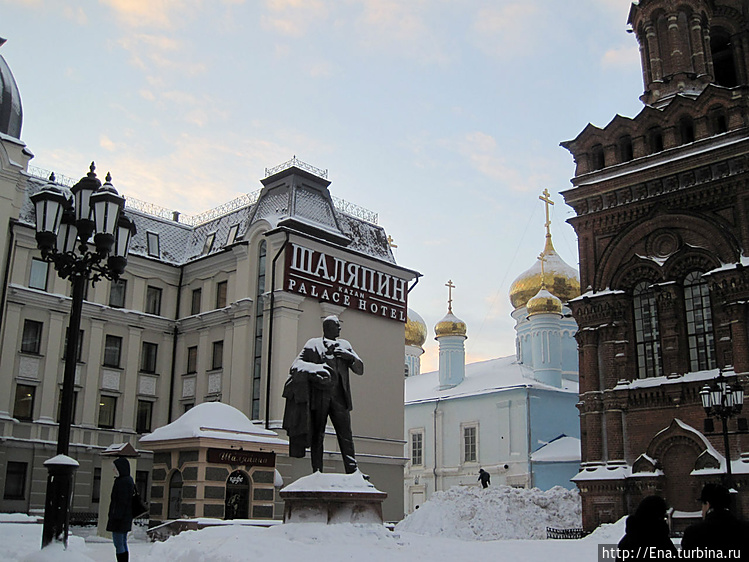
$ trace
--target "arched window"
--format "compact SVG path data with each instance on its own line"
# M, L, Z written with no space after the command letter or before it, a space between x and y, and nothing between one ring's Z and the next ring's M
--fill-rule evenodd
M632 140L630 135L625 135L620 137L618 142L619 152L619 157L621 162L625 162L633 160L633 147Z
M686 116L681 118L678 122L678 127L680 142L680 144L685 144L694 142L695 138L694 125L693 120L689 117Z
M663 143L663 135L661 129L658 127L654 127L649 129L647 134L649 150L651 154L663 151L664 146Z
M738 85L736 69L733 53L731 37L727 30L718 28L710 30L711 37L710 42L710 47L713 61L714 75L714 82L720 86L733 87Z
M719 105L710 109L709 113L708 115L712 134L720 134L728 131L728 125L725 110Z
M262 240L258 246L256 296L255 330L254 347L253 379L252 396L252 419L259 419L260 415L261 381L263 346L264 306L264 300L263 296L266 290L266 266L267 248L266 241Z
M655 294L649 282L643 281L636 285L633 291L633 298L635 333L637 352L638 374L639 378L659 376L662 372L657 308Z
M690 362L690 370L695 371L717 368L714 345L711 309L708 285L700 272L690 272L684 280L684 300L687 323L687 328Z
M604 152L603 148L601 144L595 144L591 149L591 165L593 170L599 170L605 167L605 159Z
M168 519L179 519L182 515L181 511L183 479L181 474L179 471L175 471L172 475L169 482L169 490Z

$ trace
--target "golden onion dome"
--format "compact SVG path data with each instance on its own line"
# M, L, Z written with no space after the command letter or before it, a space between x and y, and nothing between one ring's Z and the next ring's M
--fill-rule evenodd
M445 336L461 336L466 337L467 331L465 323L454 315L451 310L450 310L445 317L436 324L435 329L436 337L439 338Z
M529 300L526 304L528 316L539 314L562 314L562 301L543 287L538 293Z
M408 346L422 347L426 341L427 335L427 325L421 316L410 308L407 311L407 320L405 326L405 345Z
M542 255L544 260L543 267L540 258L535 262L533 266L516 278L510 289L510 301L515 309L525 307L531 298L538 294L544 285L547 290L563 302L567 302L580 295L580 283L577 271L566 263L562 259L556 252L551 241L551 236L547 233L545 249Z

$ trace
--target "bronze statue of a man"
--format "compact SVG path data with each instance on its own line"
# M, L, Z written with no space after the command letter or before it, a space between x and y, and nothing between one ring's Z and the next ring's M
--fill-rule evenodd
M351 474L357 470L350 418L352 403L348 369L361 376L364 370L363 363L348 341L339 338L341 329L339 319L335 316L329 316L323 320L323 337L309 339L291 366L290 375L285 384L283 395L286 400L283 423L290 440L290 457L304 458L306 447L310 447L312 470L323 472L323 448L326 425L329 417L335 430L346 474Z

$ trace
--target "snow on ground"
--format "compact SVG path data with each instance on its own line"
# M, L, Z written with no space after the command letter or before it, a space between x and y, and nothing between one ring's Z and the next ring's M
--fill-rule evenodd
M395 530L425 535L444 536L466 540L546 539L546 527L563 528L581 528L581 503L578 490L568 490L558 486L546 491L536 489L521 489L508 486L491 486L485 489L476 486L456 487L433 494L428 501L398 524Z
M576 493L559 488L544 492L537 490L516 490L499 485L484 489L476 487L457 488L435 495L392 531L378 525L302 523L277 525L269 528L228 525L184 532L162 543L148 543L140 532L129 539L131 560L141 562L236 562L259 559L314 562L452 562L465 559L502 561L555 562L574 562L597 559L597 544L617 543L624 532L624 520L601 528L583 540L495 540L497 535L535 536L538 528L549 526L574 527L580 524L579 500ZM40 551L42 525L29 522L27 516L6 516L0 518L0 562L108 562L114 559L114 549L111 542L91 535L92 529L74 528L67 553L55 546Z

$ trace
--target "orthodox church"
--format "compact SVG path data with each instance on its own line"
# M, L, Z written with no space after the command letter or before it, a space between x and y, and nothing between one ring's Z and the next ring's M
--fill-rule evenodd
M458 485L475 485L480 467L489 472L492 483L546 489L559 485L572 489L571 478L579 471L580 451L578 412L576 408L578 387L577 347L574 337L578 328L566 303L580 294L577 272L562 260L554 249L549 228L549 194L547 190L541 198L546 204L546 239L543 251L532 266L513 282L510 293L516 332L516 354L487 361L465 364L465 341L468 336L467 325L453 312L452 281L448 282L448 311L434 328L439 348L439 371L421 374L419 360L427 335L427 326L419 315L409 309L406 331L405 437L408 449L404 483L405 511L409 514L434 493Z

